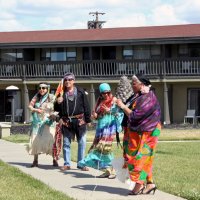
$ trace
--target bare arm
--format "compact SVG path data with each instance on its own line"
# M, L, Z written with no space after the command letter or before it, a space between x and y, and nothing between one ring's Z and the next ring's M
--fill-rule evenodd
M128 117L132 111L132 110L127 107L121 100L122 99L117 99L116 104L117 102L118 107L120 107L124 112Z

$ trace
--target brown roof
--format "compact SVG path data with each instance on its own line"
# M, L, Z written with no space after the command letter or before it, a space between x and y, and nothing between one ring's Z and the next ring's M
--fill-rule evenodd
M14 44L21 43L44 43L49 42L47 43L64 42L79 42L83 41L88 42L106 41L125 40L157 39L166 38L181 38L200 37L200 24L190 24L186 25L181 25L159 26L138 27L116 28L90 29L82 29L60 30L34 31L9 32L0 32L0 44L10 43Z

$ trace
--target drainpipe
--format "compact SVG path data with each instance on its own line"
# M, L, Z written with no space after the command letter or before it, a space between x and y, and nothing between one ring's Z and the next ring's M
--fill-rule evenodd
M167 84L164 80L164 120L163 124L166 125L171 123L170 120L169 110L168 95L168 91Z

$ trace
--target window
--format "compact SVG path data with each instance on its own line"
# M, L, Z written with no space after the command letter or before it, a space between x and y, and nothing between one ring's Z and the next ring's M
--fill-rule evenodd
M189 47L189 53L190 57L200 57L200 44L190 44Z
M123 58L126 59L133 59L133 50L132 46L124 46L123 51Z
M72 47L71 48L67 48L67 52L66 57L67 61L75 61L76 59L76 55L77 57L76 52L76 48Z
M178 48L178 53L180 57L188 56L189 51L188 46L187 44L180 44Z
M190 88L192 89L188 89L188 104L187 109L195 109L196 113L196 115L200 116L200 104L199 106L200 98L200 89L198 88Z
M45 49L41 49L41 60L44 61L72 61L76 60L76 48L43 48Z
M64 48L51 48L51 61L66 61L66 52Z
M44 48L46 49L41 49L41 60L44 61L51 61L51 53L50 48Z
M23 49L3 49L1 50L1 54L0 58L1 56L1 61L4 62L9 62L22 61L23 59Z
M139 46L134 46L133 51L134 49L134 59L149 59L150 57L150 46L146 45L137 45Z
M152 45L151 44L150 49L151 58L160 58L161 54L161 46L159 45Z

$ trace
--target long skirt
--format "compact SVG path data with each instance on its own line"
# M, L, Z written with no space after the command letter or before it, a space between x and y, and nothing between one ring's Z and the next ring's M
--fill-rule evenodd
M126 134L125 132L124 149L124 156L129 171L130 179L135 182L138 183L142 184L147 181L148 182L153 182L152 170L152 166L155 153L156 146L158 141L158 137L160 134L161 129L161 125L159 123L153 132L138 132L132 131L128 128Z
M52 155L52 150L54 142L55 128L54 126L44 125L44 129L43 127L42 131L38 131L38 129L36 128L32 129L29 143L27 147L27 150L30 155L34 155L43 153L47 154Z

